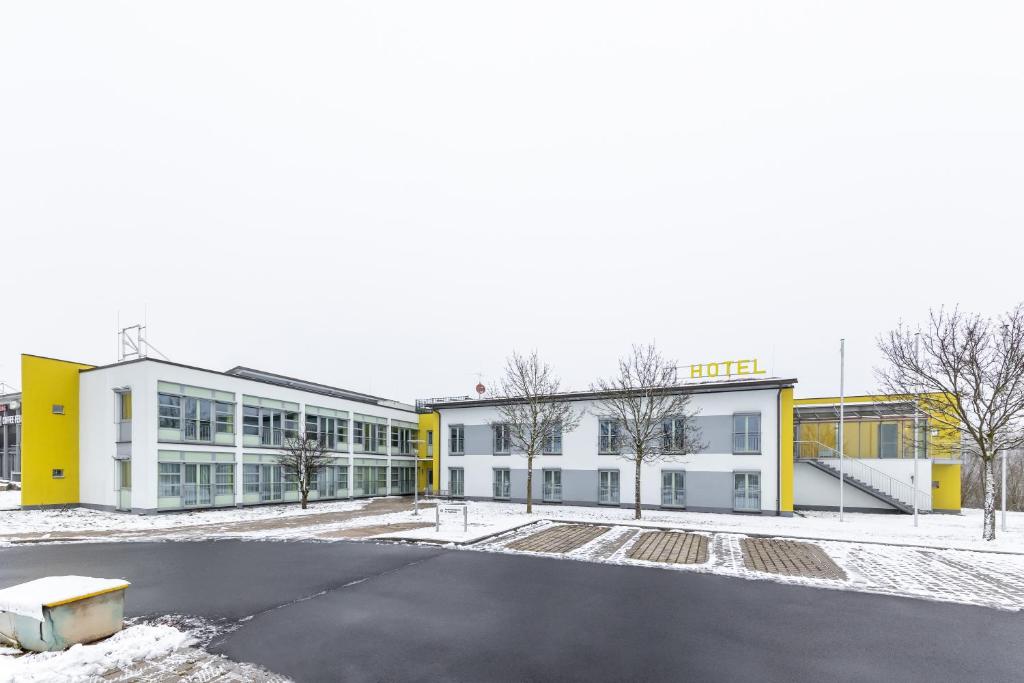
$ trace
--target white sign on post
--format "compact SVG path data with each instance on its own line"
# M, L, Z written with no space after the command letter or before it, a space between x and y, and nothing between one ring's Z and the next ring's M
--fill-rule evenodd
M468 506L464 503L439 503L435 507L436 524L435 522L435 531L439 532L440 530L442 515L457 515L461 514L463 518L463 528L464 532L468 531Z

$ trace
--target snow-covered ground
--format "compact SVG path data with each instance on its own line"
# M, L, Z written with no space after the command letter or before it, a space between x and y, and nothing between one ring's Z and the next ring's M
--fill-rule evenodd
M137 625L131 626L103 641L86 645L75 645L65 651L27 654L22 655L19 650L8 648L0 649L0 683L66 683L95 680L110 671L123 668L134 662L162 657L194 641L189 634L167 625Z
M30 533L50 533L56 535L72 532L95 531L139 531L177 529L191 526L224 524L237 522L271 520L325 513L359 510L368 505L371 499L352 500L312 503L303 511L298 503L146 515L136 515L79 508L36 510L0 510L0 535L10 535Z
M537 505L531 515L525 514L525 505L489 502L469 502L469 533L463 533L461 516L443 515L440 533L432 527L382 535L381 538L403 538L439 542L462 542L542 519L626 524L640 526L668 527L700 531L748 534L765 534L801 538L929 546L976 550L997 550L1024 553L1024 513L1008 512L1008 532L997 531L997 539L991 543L981 540L982 510L965 509L961 515L941 514L919 515L919 526L914 528L912 515L845 513L843 523L834 512L802 512L792 517L759 516L645 510L641 521L635 521L631 510L614 508ZM411 519L405 512L390 516L397 522ZM433 521L434 517L431 509L427 521Z
M21 499L21 492L18 490L11 490L9 491L0 491L0 511L7 510L16 510L19 508Z

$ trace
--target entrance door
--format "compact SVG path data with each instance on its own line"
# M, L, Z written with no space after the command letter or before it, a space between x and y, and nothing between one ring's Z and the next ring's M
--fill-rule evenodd
M735 495L734 506L735 510L750 511L760 511L761 507L760 496L760 474L748 472L746 473L734 473L734 493Z
M117 460L117 477L118 481L117 502L117 509L124 511L131 511L131 460Z

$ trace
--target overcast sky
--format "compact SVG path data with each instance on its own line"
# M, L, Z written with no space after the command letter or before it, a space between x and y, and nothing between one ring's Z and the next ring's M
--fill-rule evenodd
M494 378L511 349L538 349L572 388L585 388L635 342L652 341L681 363L756 357L775 374L799 377L798 396L837 391L839 337L847 338L849 392L872 390L876 334L946 303L994 315L1024 298L1020 275L1024 217L1024 9L1020 2L490 2L5 2L0 9L0 276L4 285L0 338L0 379L20 387L20 352L98 363L115 361L115 326L148 319L151 342L174 361L222 370L241 364L410 401L418 397L471 393L478 371Z

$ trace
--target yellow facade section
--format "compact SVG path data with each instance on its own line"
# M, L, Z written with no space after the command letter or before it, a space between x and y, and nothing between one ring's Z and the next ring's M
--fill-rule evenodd
M22 396L22 506L31 506L75 504L79 499L79 371L93 366L24 354L21 358Z
M940 511L954 511L959 512L961 508L961 464L940 464L933 462L931 475L933 480L932 497L933 510Z
M793 512L794 472L794 406L793 387L780 389L780 446L779 459L780 481L780 512Z
M434 490L438 490L440 482L439 474L440 460L440 414L436 412L419 414L419 458L417 470L417 485L420 491L425 490L429 483Z

